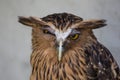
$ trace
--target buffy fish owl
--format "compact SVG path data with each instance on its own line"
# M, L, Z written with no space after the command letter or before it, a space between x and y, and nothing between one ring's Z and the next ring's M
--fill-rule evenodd
M34 17L26 17L20 16L19 18L19 22L25 25L32 27L32 47L33 51L32 52L30 61L32 66L32 70L30 78L30 80L120 80L120 70L117 63L108 49L99 42L95 36L92 30L95 29L102 27L106 25L105 20L101 19L95 20L97 19L91 20L84 20L80 17L69 13L55 13L42 18Z

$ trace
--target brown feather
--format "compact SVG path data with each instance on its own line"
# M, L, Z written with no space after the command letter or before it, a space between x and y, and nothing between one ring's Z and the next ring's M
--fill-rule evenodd
M21 17L19 18L19 22L26 25L34 27L32 29L32 47L33 51L31 55L31 60L30 60L32 67L32 71L31 75L30 80L120 80L120 70L115 60L112 55L108 49L98 42L94 34L93 33L92 29L98 28L106 25L105 22L105 20L95 20L83 21L83 19L79 17L72 14L64 13L60 13L56 14L52 14L40 19L33 17L25 18L27 17ZM64 49L61 61L58 61L57 53L56 38L58 36L56 36L52 34L46 34L44 33L44 29L40 28L41 26L45 27L45 25L48 25L49 28L53 29L52 26L55 26L55 30L51 30L54 31L57 29L60 30L64 30L71 29L76 31L79 32L79 36L78 38L74 40L70 40L69 37L69 35L65 42Z

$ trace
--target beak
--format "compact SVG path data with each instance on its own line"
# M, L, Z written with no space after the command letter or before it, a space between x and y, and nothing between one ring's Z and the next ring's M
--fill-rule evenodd
M63 49L63 40L60 40L58 44L59 44L58 51L58 60L61 61Z

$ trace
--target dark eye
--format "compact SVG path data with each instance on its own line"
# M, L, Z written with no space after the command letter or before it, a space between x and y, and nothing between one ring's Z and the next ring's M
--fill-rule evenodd
M79 34L72 34L74 35L70 35L69 39L70 37L70 39L75 40L79 38Z

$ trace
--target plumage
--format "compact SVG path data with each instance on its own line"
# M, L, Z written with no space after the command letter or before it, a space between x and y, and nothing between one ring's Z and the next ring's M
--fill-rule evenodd
M20 16L19 18L19 22L25 25L33 27L32 28L32 48L33 50L31 55L31 59L30 61L32 66L32 70L30 80L120 80L120 70L118 65L109 50L100 43L99 42L93 33L92 29L94 29L102 27L106 25L105 20L101 19L102 20L84 20L81 18L75 15L67 13L55 13L42 18L32 17L24 17Z

